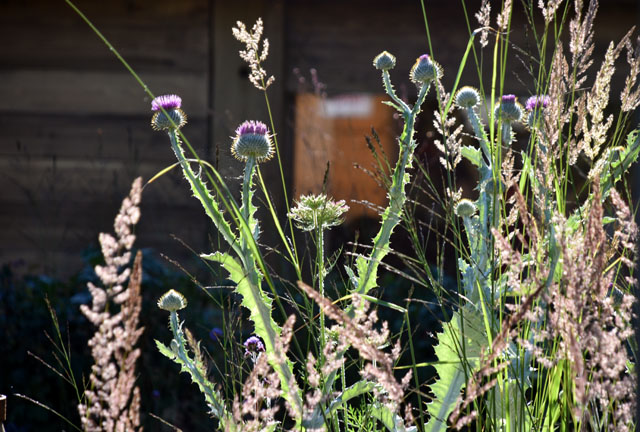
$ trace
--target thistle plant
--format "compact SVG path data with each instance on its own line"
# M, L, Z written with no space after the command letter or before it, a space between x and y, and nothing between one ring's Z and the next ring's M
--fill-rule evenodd
M597 1L571 3L552 1L525 9L530 22L544 21L542 32L535 32L534 56L539 58L524 108L505 86L511 50L512 1L505 1L492 24L489 1L483 1L476 16L481 28L469 31L470 39L451 90L442 85L443 70L432 55L420 55L407 75L418 91L413 106L397 96L390 77L397 64L395 56L385 50L373 59L373 66L380 71L388 105L398 112L404 126L398 141L398 158L385 183L389 202L381 213L380 227L369 248L355 249L355 261L345 266L344 298L332 301L325 291L326 278L334 269L325 258L325 231L339 224L348 207L323 195L302 196L288 211L292 235L285 235L258 167L278 154L273 122L247 121L240 125L231 141L231 153L244 164L239 205L217 170L198 158L181 131L187 120L179 96L167 95L152 99L152 128L166 133L185 178L224 242L221 250L200 255L225 267L253 327L254 335L241 344L252 364L241 391L227 399L209 379L201 349L177 314L187 305L184 296L172 290L161 297L157 306L169 312L170 345L157 342L158 349L190 375L203 394L210 411L223 430L349 430L355 423L381 426L390 431L441 431L463 428L500 431L633 430L636 347L630 342L633 304L635 245L639 233L625 198L625 175L640 153L640 132L629 127L630 113L640 105L638 49L631 44L631 34L610 45L594 77L589 75ZM448 293L431 272L425 253L403 258L410 264L410 280L436 292L446 316L437 337L434 381L419 383L408 310L375 298L382 262L393 251L392 236L402 222L409 229L415 226L411 209L425 204L409 198L408 186L413 179L413 190L430 192L444 210L444 229L436 230L443 248L453 247L458 288ZM317 278L310 285L299 279L296 292L278 292L259 245L261 227L271 222L283 241L284 255L302 279L292 226L310 233L315 243ZM433 114L433 124L439 136L433 143L442 153L444 192L437 192L426 169L414 161L417 144L415 125L430 88L434 88L438 108ZM271 79L261 65L267 59L268 43L260 44L264 28L260 19L250 32L240 21L233 35L246 46L239 54L251 67L250 82L266 96ZM396 377L402 345L394 343L387 323L379 323L373 303L404 313L412 360L401 380ZM319 326L320 339L305 352L294 337L296 316L287 314L280 297L299 313L299 297L320 307L319 322L311 315L302 325L312 336ZM478 82L475 87L460 82L470 52L479 60L490 39L494 40L490 83L477 63ZM629 69L617 116L608 114L612 75L617 60L626 50ZM456 169L464 158L477 173L477 188L466 192L457 184ZM254 201L257 175L273 220L258 221ZM419 421L405 400L412 377L419 403ZM362 401L370 423L354 413L353 402ZM410 236L417 250L427 249L418 235ZM353 380L346 368L357 364L360 378ZM569 29L568 47L563 46L561 32ZM452 111L457 110L468 122L459 123ZM277 306L283 326L273 317ZM299 352L288 354L292 342Z

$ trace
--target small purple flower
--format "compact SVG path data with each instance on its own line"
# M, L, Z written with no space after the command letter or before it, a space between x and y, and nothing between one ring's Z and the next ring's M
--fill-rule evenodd
M266 135L268 134L268 130L267 126L263 123L259 121L255 121L251 120L252 121L246 121L239 126L236 130L236 135L240 136L249 134Z
M508 95L503 95L501 101L504 104L515 104L516 102L516 96L512 94L506 94Z
M156 389L155 388L152 392L152 397L155 399L159 398L161 395L160 391Z
M266 351L263 342L256 336L251 336L244 342L245 352L245 356L256 355L260 353Z
M528 98L525 104L525 108L531 112L537 108L545 108L549 105L550 101L549 96L545 95L536 95Z
M159 96L152 100L151 105L151 109L156 112L159 111L163 108L167 110L179 108L181 107L181 102L182 102L180 97L174 94L167 95L163 95Z
M217 341L221 339L223 337L223 333L222 329L218 328L219 327L215 327L210 330L209 335L210 339L214 340L212 341Z

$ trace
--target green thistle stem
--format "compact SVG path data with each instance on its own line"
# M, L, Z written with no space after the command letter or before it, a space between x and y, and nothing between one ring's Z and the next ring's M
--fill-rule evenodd
M489 140L485 131L484 126L480 121L474 108L472 107L467 109L467 113L470 121L475 133L487 161L492 161L491 150L489 144Z
M394 229L401 220L401 213L406 200L405 185L408 181L406 177L406 169L410 166L416 145L413 140L415 119L425 98L430 86L424 83L421 88L416 102L413 108L405 117L405 124L403 132L399 140L401 150L401 154L394 170L392 184L389 193L389 203L383 215L381 228L374 241L373 248L368 258L366 270L359 278L357 289L358 293L365 294L376 285L377 269L380 262L388 253L390 237Z
M411 110L409 106L397 96L390 80L390 75L387 70L383 70L382 73L384 87L386 92L402 110L403 114L409 113Z
M251 199L253 194L252 185L252 181L256 165L256 161L254 157L248 157L245 165L242 189L242 200L241 215L249 227L253 226L251 219L253 219L250 208L251 204ZM242 250L244 255L248 255L247 246L247 240L244 235L241 235ZM256 237L255 233L250 233Z
M204 394L207 401L211 407L214 413L221 423L222 429L226 430L227 426L233 425L224 407L223 403L213 389L211 385L196 366L189 356L185 348L186 343L183 332L180 325L178 315L176 311L171 311L169 320L170 328L173 334L177 349L175 353L187 370L188 372Z
M325 261L324 252L324 235L322 226L317 226L317 249L318 271L318 288L320 293L324 298L324 290L325 270L324 259ZM322 348L321 357L324 356L324 348L326 344L325 323L325 315L324 310L320 307L320 318L321 346Z
M177 130L172 128L168 133L173 151L181 165L184 174L187 179L196 198L200 201L208 215L231 248L240 256L241 252L236 236L233 233L229 224L224 218L216 202L211 196L204 183L193 171L189 163L186 159L182 148L181 148Z

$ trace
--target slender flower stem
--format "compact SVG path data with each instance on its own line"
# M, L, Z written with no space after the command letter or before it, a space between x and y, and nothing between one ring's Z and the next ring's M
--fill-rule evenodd
M320 293L324 298L324 288L325 270L324 259L325 261L324 252L324 235L322 226L318 226L316 234L317 238L317 253L316 251L318 270L318 288ZM325 311L320 307L320 324L322 356L324 356L323 351L326 344L325 325Z
M176 311L171 311L169 320L170 328L174 336L175 345L172 342L172 348L178 357L188 369L188 372L205 394L206 398L215 414L223 425L222 429L226 430L225 425L230 423L225 409L223 403L219 400L219 396L213 390L210 384L206 379L190 358L185 349L186 342L179 321L178 315Z
M255 157L248 157L245 165L242 189L242 201L241 214L248 226L251 227L251 211L252 183L256 162ZM241 236L241 240L242 244L241 248L246 255L247 251L247 240L245 236Z
M413 108L405 117L405 126L400 139L401 154L394 171L392 186L389 192L389 204L383 216L382 225L374 243L373 248L368 258L368 263L365 273L359 277L357 292L365 295L370 288L370 278L374 275L380 262L389 250L388 246L390 237L393 230L401 220L401 214L406 198L404 190L405 186L405 173L411 162L415 148L413 140L415 119L417 115L429 89L429 85L425 84L421 88L416 103Z

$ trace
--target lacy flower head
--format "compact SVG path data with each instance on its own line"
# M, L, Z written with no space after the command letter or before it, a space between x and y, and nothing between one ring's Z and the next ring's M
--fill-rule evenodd
M273 155L274 151L271 136L267 127L264 123L257 121L244 121L236 130L236 135L233 139L231 150L233 155L238 159L242 161L246 161L250 158L255 159L259 163L270 159Z
M311 231L319 228L324 229L341 224L343 220L342 216L349 209L344 200L336 201L330 199L325 195L322 194L318 195L302 195L295 205L287 216L297 222L297 226L304 231Z
M154 113L151 121L151 125L154 130L168 130L179 129L185 125L187 121L187 116L181 108L182 101L180 97L174 94L165 95L159 96L152 100L151 108Z
M417 85L428 84L433 81L440 78L442 75L442 68L438 63L432 60L428 54L424 54L419 57L411 70L410 75L411 80Z
M517 101L516 96L511 94L503 95L500 102L495 111L496 117L501 116L503 123L511 123L519 121L522 117L523 113L521 105Z

